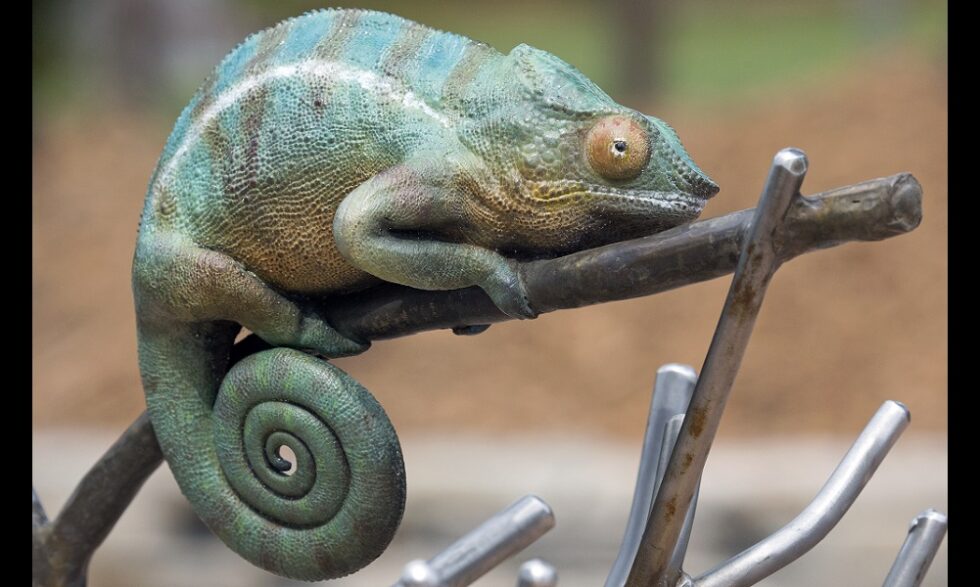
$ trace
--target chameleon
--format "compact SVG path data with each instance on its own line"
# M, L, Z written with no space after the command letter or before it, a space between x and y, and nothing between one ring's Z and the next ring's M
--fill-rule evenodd
M689 157L673 129L661 120L621 106L575 68L550 53L521 44L505 54L485 44L378 11L327 9L306 13L249 36L217 65L178 118L150 180L140 220L132 271L141 376L151 422L168 466L196 513L219 538L248 561L271 572L296 579L319 580L347 575L372 562L390 543L405 508L405 473L398 437L380 404L351 377L324 359L362 353L371 343L341 335L317 311L317 301L391 282L429 291L479 286L502 312L519 319L536 317L517 268L522 259L550 257L660 231L694 219L719 188ZM244 328L273 347L231 364L231 348ZM292 450L294 463L283 456L283 446Z

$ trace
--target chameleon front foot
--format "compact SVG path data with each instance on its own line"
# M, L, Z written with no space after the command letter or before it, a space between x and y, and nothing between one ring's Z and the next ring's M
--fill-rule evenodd
M500 310L509 316L518 319L535 319L538 313L532 308L516 262L497 255L496 258L490 257L498 266L487 281L479 284Z

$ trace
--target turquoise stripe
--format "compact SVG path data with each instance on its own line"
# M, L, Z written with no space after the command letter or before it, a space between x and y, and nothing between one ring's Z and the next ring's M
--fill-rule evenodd
M386 52L401 36L405 27L405 20L387 14L377 13L369 13L363 15L358 21L357 30L353 35L345 48L341 59L346 63L370 70L375 70Z
M235 50L232 52L215 73L217 78L211 93L212 96L217 96L231 85L240 81L245 68L255 55L259 45L261 35L252 35Z
M414 74L409 78L417 80L415 86L418 92L430 103L438 103L441 97L444 84L456 65L462 58L471 42L467 39L459 36L445 33L437 33L430 36L420 49L416 62Z
M274 61L276 65L288 64L308 57L319 42L331 31L336 11L322 11L307 15L296 20L282 48L276 56Z

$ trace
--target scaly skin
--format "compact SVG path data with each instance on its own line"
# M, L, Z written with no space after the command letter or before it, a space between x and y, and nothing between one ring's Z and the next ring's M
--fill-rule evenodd
M180 116L151 180L141 221L133 271L141 369L150 417L167 461L194 510L224 542L254 564L287 577L314 580L342 576L367 565L386 548L401 518L405 497L404 470L397 437L382 409L364 389L336 368L295 348L333 357L361 353L370 343L345 339L309 308L308 298L358 290L384 280L424 289L483 288L504 312L522 318L535 316L516 271L517 259L552 256L662 230L694 218L717 188L688 157L673 131L664 122L620 106L572 67L544 52L520 44L506 56L485 45L380 12L329 9L302 15L249 37L219 65ZM242 326L278 348L248 357L229 371L229 350ZM280 446L289 446L297 454L296 473L286 476Z

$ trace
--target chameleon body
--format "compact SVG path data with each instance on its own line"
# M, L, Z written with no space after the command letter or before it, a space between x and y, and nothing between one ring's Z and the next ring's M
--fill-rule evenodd
M140 225L133 272L141 371L150 417L167 462L198 515L227 544L251 562L280 575L309 580L342 576L363 567L384 551L400 521L405 501L404 467L396 434L378 403L346 374L304 349L330 358L362 352L370 342L346 339L316 314L308 300L390 281L422 289L483 288L502 311L519 318L535 316L516 270L518 259L557 255L660 230L694 219L718 188L698 169L666 123L618 105L577 70L552 55L521 44L505 55L486 45L382 13L354 9L311 12L250 36L220 63L179 117L150 182ZM229 352L242 326L277 348L252 355L229 368ZM296 454L294 473L279 452L285 445Z

